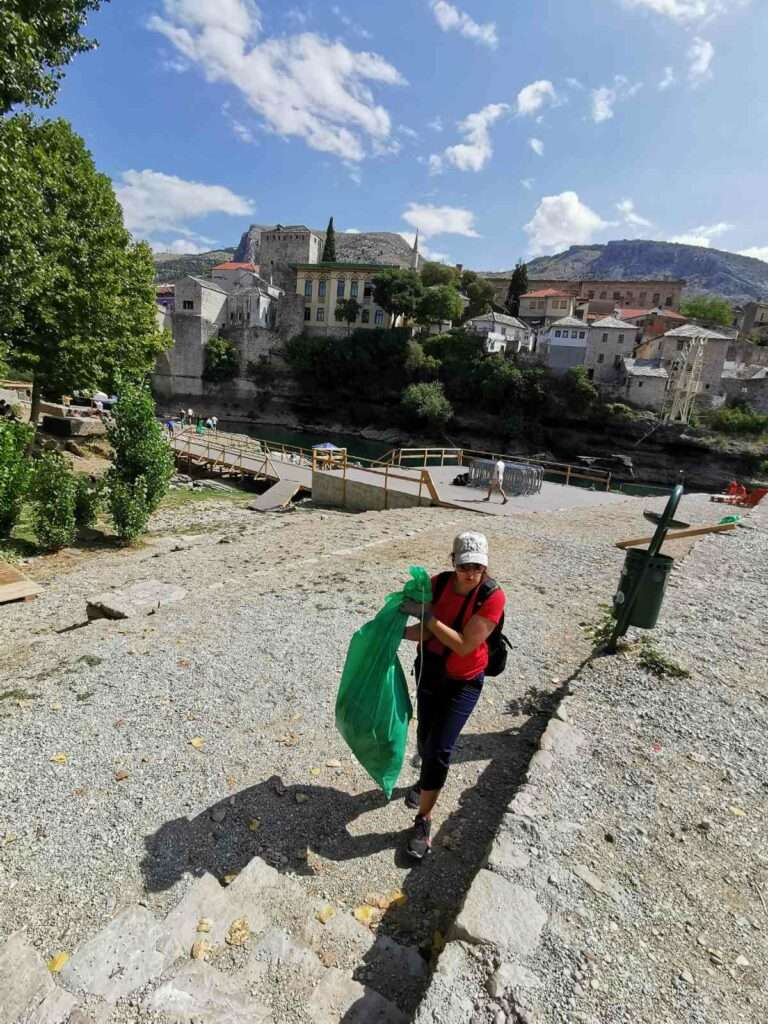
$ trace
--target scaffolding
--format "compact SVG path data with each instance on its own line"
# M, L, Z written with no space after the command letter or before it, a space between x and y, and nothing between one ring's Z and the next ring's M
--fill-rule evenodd
M670 397L669 405L664 415L665 422L675 422L688 423L696 399L700 392L704 359L705 339L696 337L689 340L673 361L669 374L668 392Z

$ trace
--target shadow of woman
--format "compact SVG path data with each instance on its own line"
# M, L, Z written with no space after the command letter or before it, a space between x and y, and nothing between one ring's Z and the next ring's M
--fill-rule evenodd
M313 873L307 862L308 853L313 852L324 858L340 861L367 856L402 844L411 820L405 817L402 830L355 835L348 828L361 815L385 806L388 801L378 788L354 795L325 786L283 786L278 776L272 778L234 794L207 808L194 818L180 817L165 823L154 833L144 838L146 851L141 866L148 891L157 892L171 888L185 873L198 877L208 872L221 880L227 875L237 873L257 855L279 870L303 874ZM393 793L393 800L405 795L403 790Z

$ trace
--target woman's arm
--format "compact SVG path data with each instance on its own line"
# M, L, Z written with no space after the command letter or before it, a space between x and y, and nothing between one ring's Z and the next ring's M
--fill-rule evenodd
M417 642L428 639L427 629L419 623L413 625L407 626L404 632L404 639Z
M495 628L496 623L476 613L468 620L461 634L433 617L425 625L425 630L430 632L439 641L453 652L461 656L465 656L471 653L483 643ZM421 625L407 627L406 638L410 638L408 634L410 630L421 630ZM414 639L420 639L417 634Z

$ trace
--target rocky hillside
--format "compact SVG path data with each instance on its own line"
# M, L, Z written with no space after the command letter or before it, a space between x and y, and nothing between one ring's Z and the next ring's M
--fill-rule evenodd
M194 254L155 253L154 258L156 269L156 282L161 283L172 283L188 275L208 277L212 267L222 262L232 260L234 249L224 249Z
M400 234L393 232L368 232L352 233L336 232L336 254L339 262L369 262L410 266L413 253L410 245ZM242 235L234 257L235 261L250 261L259 264L261 232L273 229L273 225L252 225ZM314 229L315 234L324 239L326 232Z
M583 278L627 279L661 277L685 279L688 283L687 292L691 294L707 293L722 295L733 301L746 301L768 297L768 262L715 249L663 242L638 240L609 241L606 245L572 246L567 251L553 256L534 259L528 265L530 280L553 278L572 280ZM503 274L486 276L510 276L510 271Z

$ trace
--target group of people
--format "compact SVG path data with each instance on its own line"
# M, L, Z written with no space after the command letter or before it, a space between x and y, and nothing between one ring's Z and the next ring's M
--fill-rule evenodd
M16 413L13 406L4 399L0 399L0 419L16 420L17 418Z
M196 433L203 434L207 428L209 430L217 431L219 421L217 416L210 416L204 419L200 416L196 417L193 408L180 410L178 417L180 428L183 429L188 426L194 425ZM176 427L176 421L170 415L166 421L166 428L170 437L173 437Z

